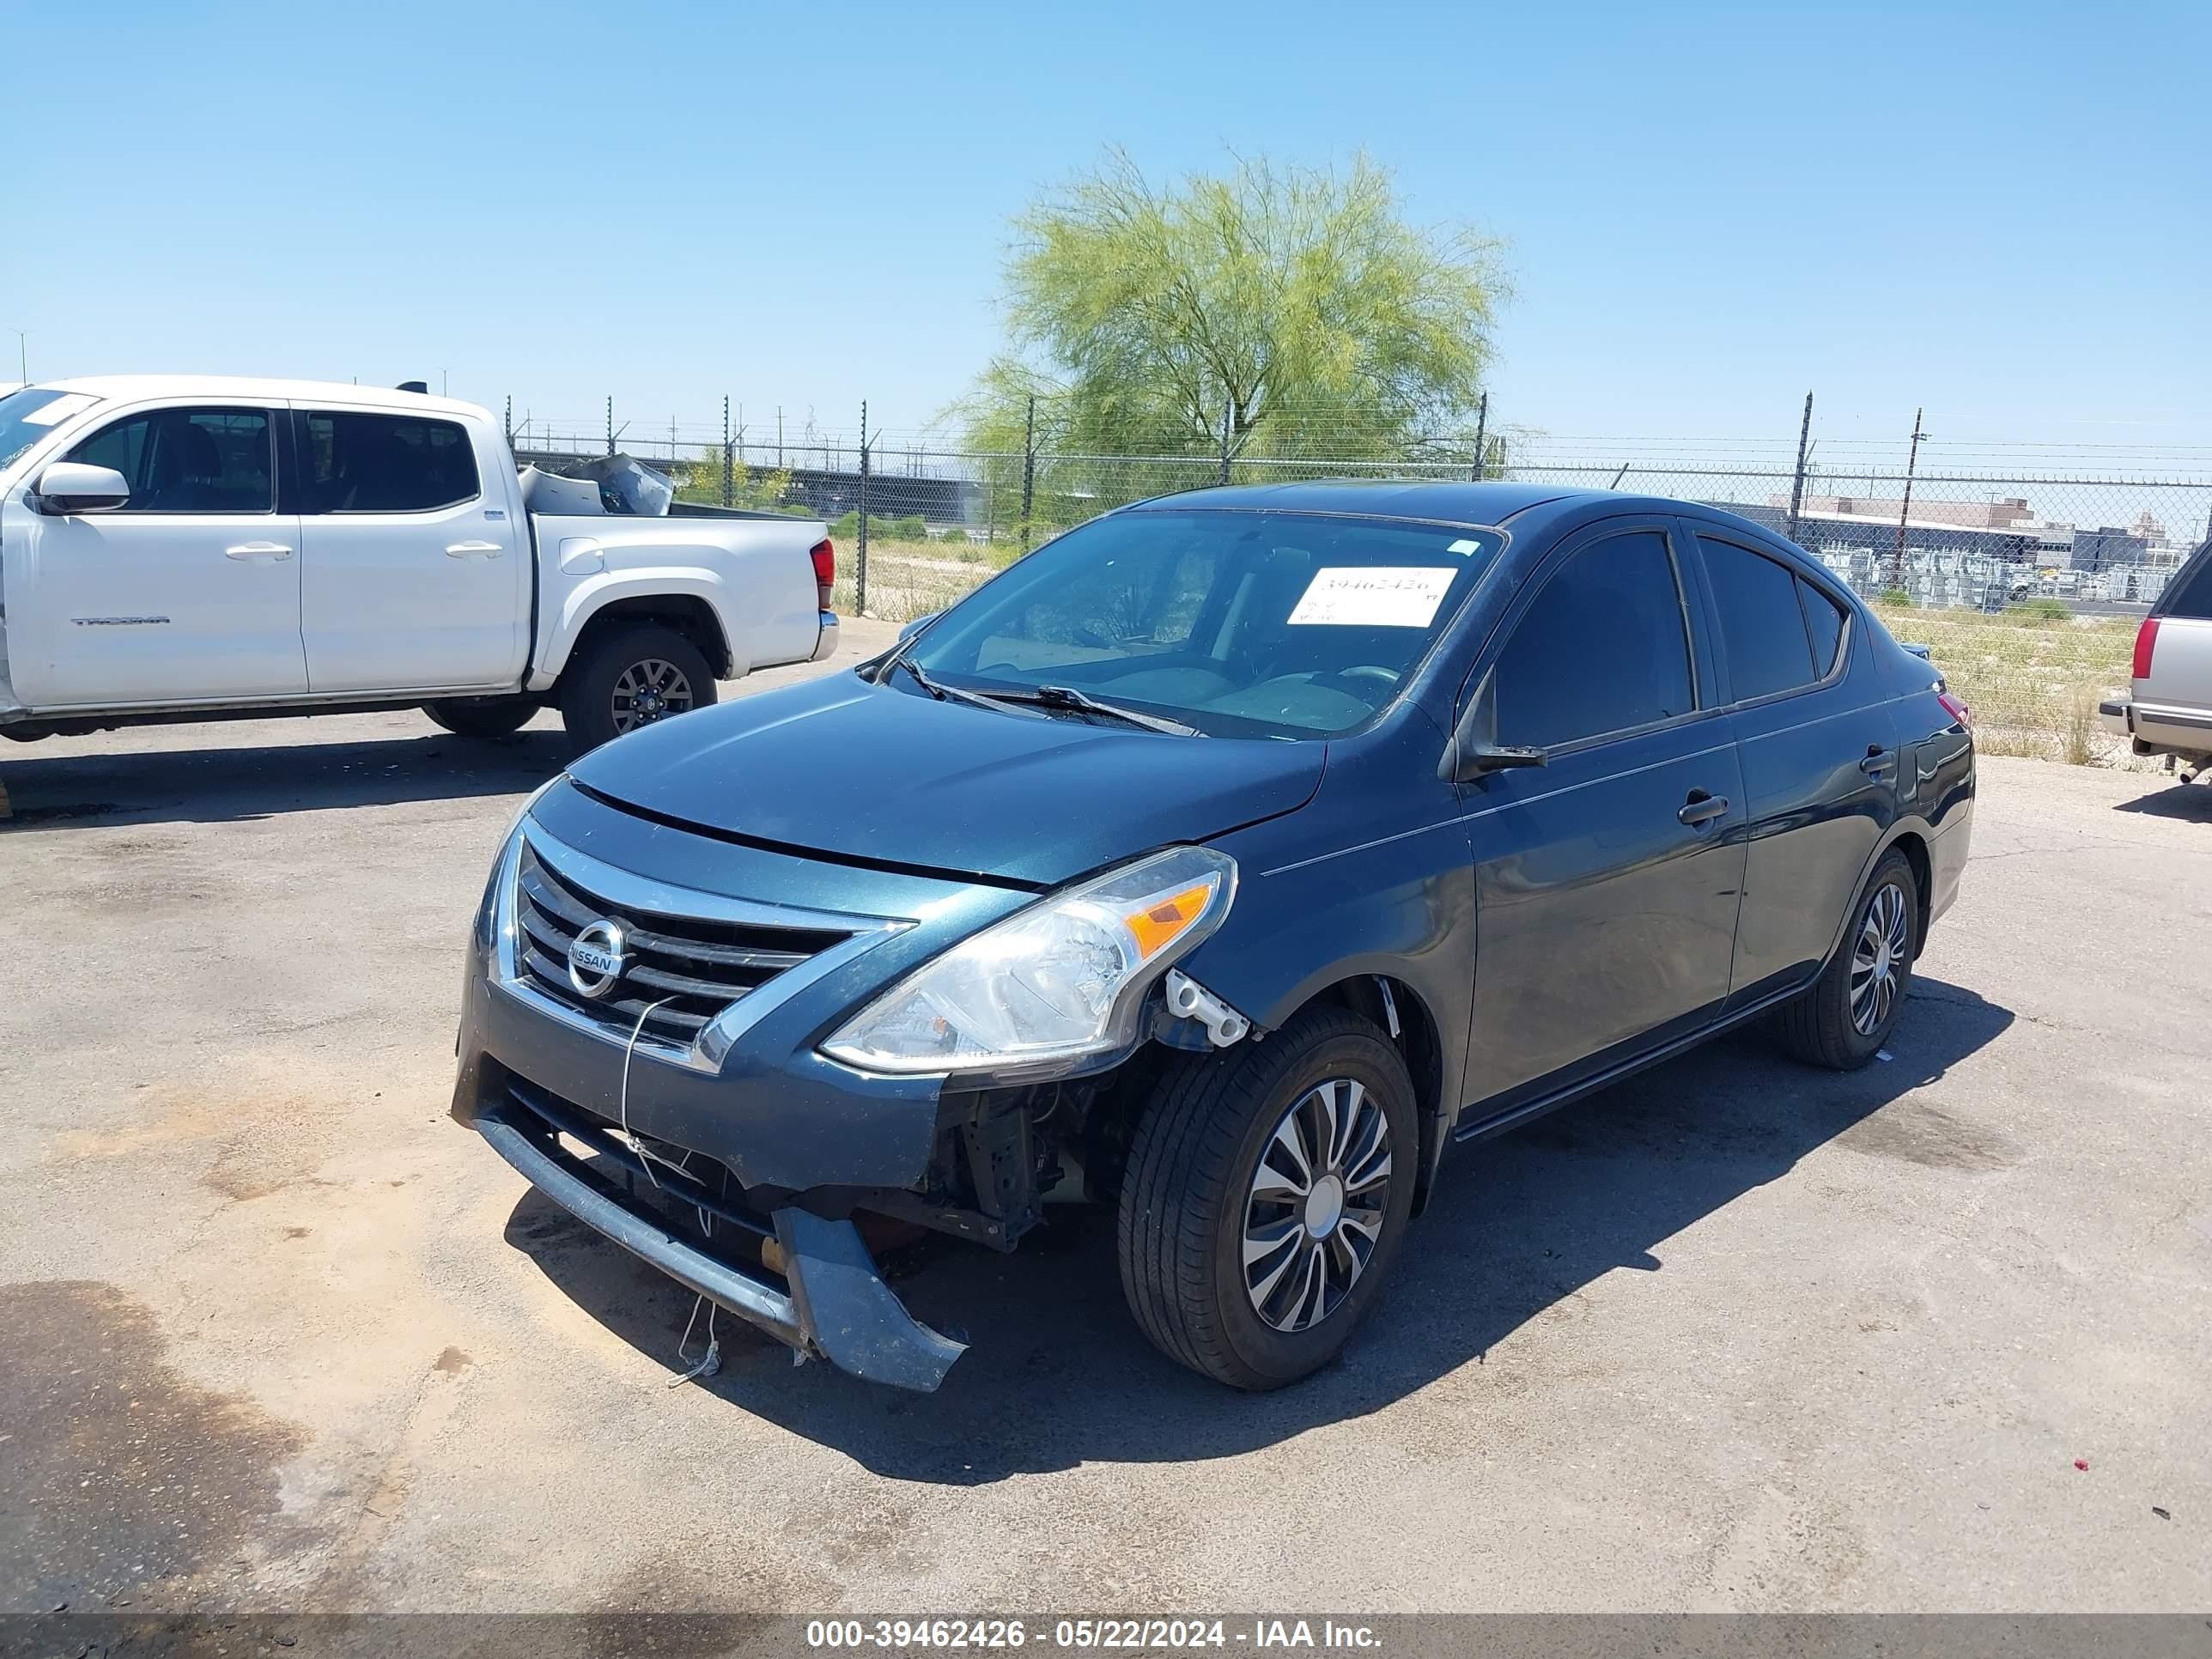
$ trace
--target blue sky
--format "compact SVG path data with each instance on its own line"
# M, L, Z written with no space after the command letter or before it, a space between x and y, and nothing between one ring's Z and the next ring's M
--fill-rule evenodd
M593 422L606 394L641 431L716 422L725 391L763 420L849 429L866 396L877 426L920 427L994 350L1006 219L1030 194L1121 144L1154 176L1220 165L1230 149L1314 163L1364 150L1395 170L1419 220L1472 222L1504 239L1518 295L1500 319L1492 417L1567 435L1790 441L1807 388L1829 443L1901 443L1918 404L1938 435L2212 454L2212 8L2172 6L1798 7L1217 5L639 7L626 36L605 7L110 5L97 31L59 5L0 4L10 203L0 329L27 331L33 376L149 368L429 380L483 402Z

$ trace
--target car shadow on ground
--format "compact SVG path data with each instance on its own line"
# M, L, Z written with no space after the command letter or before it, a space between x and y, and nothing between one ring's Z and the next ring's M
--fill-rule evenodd
M431 729L422 735L362 741L40 755L30 746L0 742L0 777L12 807L12 817L0 819L0 835L103 823L250 822L293 811L512 794L532 789L574 758L574 745L559 728L548 728L490 741L465 739Z
M2212 824L2212 785L2174 783L2162 790L2115 805L2115 811Z
M1665 1272L1666 1242L1749 1190L1789 1176L1801 1158L1833 1140L1862 1155L1979 1170L2002 1155L1956 1116L1902 1099L1999 1036L2014 1017L1967 989L1923 978L1886 1060L1847 1075L1816 1071L1786 1060L1755 1035L1727 1038L1569 1107L1519 1132L1448 1154L1437 1199L1408 1236L1388 1295L1338 1362L1297 1387L1267 1395L1239 1395L1182 1370L1150 1347L1125 1310L1108 1212L1071 1210L1010 1256L950 1244L896 1285L920 1318L964 1328L973 1345L935 1395L914 1395L864 1383L818 1363L796 1368L787 1350L730 1318L720 1319L722 1368L697 1386L889 1478L967 1486L1090 1462L1187 1461L1235 1455L1375 1411L1472 1362L1543 1311L1615 1268ZM676 1352L693 1297L531 1192L512 1213L506 1237L584 1310L677 1376L703 1352L703 1320L682 1361Z

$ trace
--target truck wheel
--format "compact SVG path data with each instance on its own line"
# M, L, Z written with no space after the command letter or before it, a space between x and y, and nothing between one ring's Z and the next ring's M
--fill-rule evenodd
M580 749L588 750L637 727L715 702L716 685L707 660L696 647L676 630L659 624L645 623L614 629L591 642L562 677L558 698L565 727Z
M513 734L537 714L539 704L520 697L491 698L441 700L424 704L422 710L433 723L458 736L473 739L492 739Z
M1880 862L1856 902L1852 923L1835 956L1814 983L1776 1012L1775 1026L1784 1049L1805 1062L1836 1070L1858 1069L1875 1056L1893 1030L1906 996L1917 945L1918 889L1912 866L1902 853L1893 851Z
M1164 1352L1194 1370L1240 1389L1266 1390L1298 1381L1334 1357L1377 1297L1409 1218L1419 1143L1413 1091L1400 1053L1373 1024L1340 1007L1305 1012L1267 1042L1177 1064L1159 1084L1137 1125L1119 1200L1118 1254L1125 1294L1139 1326Z

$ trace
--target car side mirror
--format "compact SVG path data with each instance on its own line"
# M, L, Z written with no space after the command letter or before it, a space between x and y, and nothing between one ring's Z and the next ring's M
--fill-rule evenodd
M120 473L111 468L77 462L60 461L47 465L40 475L35 487L37 511L50 515L70 515L114 510L126 504L131 495L129 485Z
M1497 771L1543 766L1547 762L1547 751L1540 747L1504 744L1496 742L1497 722L1493 675L1486 675L1455 727L1437 768L1440 779L1451 783L1470 783Z

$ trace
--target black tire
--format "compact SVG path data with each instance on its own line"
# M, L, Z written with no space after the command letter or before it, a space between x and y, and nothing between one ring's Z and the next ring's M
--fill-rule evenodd
M1785 1050L1805 1062L1838 1071L1862 1068L1882 1048L1903 1010L1919 944L1919 890L1913 866L1902 853L1892 851L1879 864L1854 902L1850 922L1836 953L1814 984L1778 1010L1773 1026ZM1889 952L1886 966L1894 977L1888 1000L1869 1028L1854 1019L1854 985L1861 945L1885 892L1893 892L1901 908L1902 951ZM1884 965L1880 951L1875 952L1876 972Z
M655 623L615 626L586 642L560 678L558 697L564 726L580 751L593 749L632 728L715 702L717 685L704 654L688 639L672 629ZM628 726L617 714L617 698L626 676L645 677L651 664L673 670L683 689L683 704L637 714Z
M422 705L422 711L432 722L451 733L470 739L489 740L511 735L529 721L538 711L539 704L520 697L441 700Z
M1380 1030L1346 1010L1324 1006L1301 1014L1265 1042L1176 1063L1155 1088L1135 1130L1120 1196L1116 1243L1125 1295L1139 1327L1165 1354L1200 1373L1241 1389L1267 1390L1299 1381L1336 1355L1378 1297L1409 1219L1419 1152L1414 1092L1401 1055ZM1349 1102L1348 1081L1382 1109L1389 1174L1373 1211L1346 1204L1339 1182L1339 1209L1375 1224L1374 1244L1332 1307L1326 1306L1326 1282L1310 1306L1316 1316L1303 1328L1283 1328L1263 1312L1248 1283L1243 1250L1246 1228L1254 1215L1274 1213L1253 1189L1276 1134L1323 1085ZM1299 1227L1285 1235L1287 1250L1329 1253L1366 1235L1340 1224L1317 1243ZM1278 1225L1316 1212L1286 1200ZM1362 1160L1356 1155L1343 1161L1357 1176ZM1256 1272L1265 1275L1274 1258L1262 1258Z

